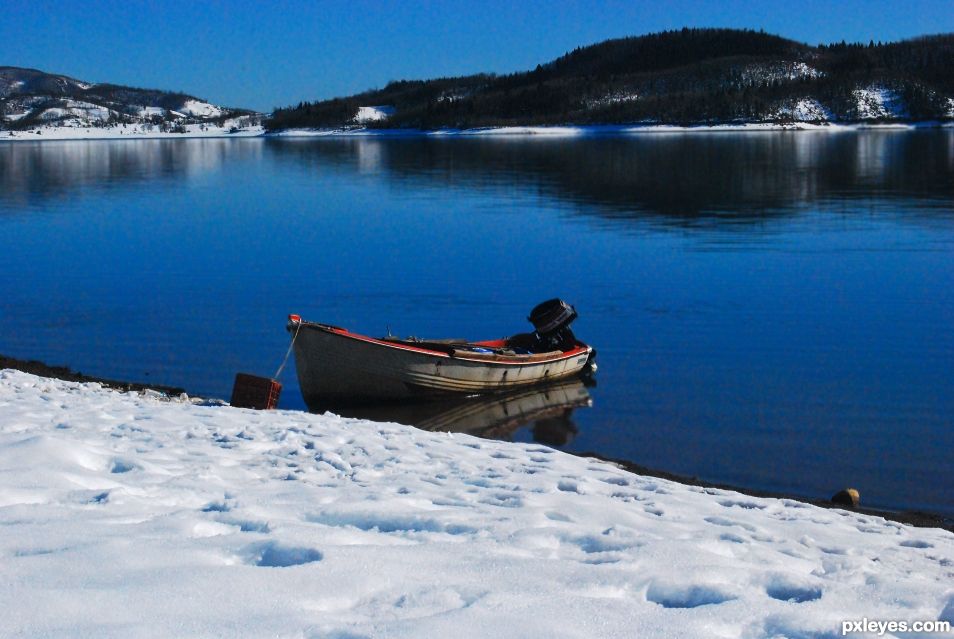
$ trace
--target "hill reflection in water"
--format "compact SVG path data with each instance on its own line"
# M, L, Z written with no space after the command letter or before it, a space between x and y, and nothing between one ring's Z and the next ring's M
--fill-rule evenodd
M380 174L397 183L429 184L436 189L512 189L587 205L574 210L583 215L597 214L608 221L650 220L658 224L690 226L712 223L760 223L830 199L919 198L935 214L950 216L954 187L954 131L910 131L723 133L670 133L560 138L474 138L392 137L151 140L14 143L0 144L0 187L4 198L15 203L63 196L76 189L194 176L218 170L226 163L259 160L262 153L298 172L310 166L357 174Z
M536 192L569 203L586 205L571 210L584 216L596 215L622 226L633 220L680 226L734 223L753 224L796 213L809 205L835 199L918 198L935 214L951 217L950 201L954 198L954 131L938 132L865 131L861 132L715 133L663 133L608 137L540 139L469 139L373 138L270 141L267 152L297 168L311 164L354 173L380 173L398 183L429 184L436 189L513 189L524 194Z

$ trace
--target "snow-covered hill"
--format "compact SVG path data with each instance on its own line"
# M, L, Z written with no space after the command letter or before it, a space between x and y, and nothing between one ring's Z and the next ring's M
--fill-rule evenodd
M25 135L44 135L48 138L101 137L117 137L121 135L177 134L216 131L220 133L247 131L260 126L262 116L245 110L221 107L185 94L107 84L95 84L31 69L0 67L0 139Z
M467 435L423 432L410 427L288 411L261 412L201 405L148 392L138 395L0 370L0 559L2 566L0 637L387 637L524 638L701 637L748 638L841 637L848 622L954 622L954 534L938 529L919 529L854 512L822 509L791 500L757 498L631 474L605 462L571 456L542 446L481 440Z

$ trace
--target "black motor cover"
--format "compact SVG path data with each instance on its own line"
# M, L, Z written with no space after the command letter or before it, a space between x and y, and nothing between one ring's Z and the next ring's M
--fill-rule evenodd
M528 319L534 326L537 333L543 337L556 332L572 323L578 316L574 307L558 298L554 298L541 303L533 308Z
M532 352L568 351L576 347L579 343L568 326L578 317L574 307L559 299L555 298L538 304L531 312L528 319L534 326L535 330L533 334L517 336L511 339L513 345L527 348Z

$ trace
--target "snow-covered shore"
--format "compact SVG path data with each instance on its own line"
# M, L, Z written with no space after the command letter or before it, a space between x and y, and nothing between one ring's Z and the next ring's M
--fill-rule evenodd
M552 137L619 136L670 133L728 133L798 131L833 132L844 132L874 130L897 130L901 131L930 128L954 128L954 122L931 121L927 122L849 123L822 123L800 122L785 123L763 122L684 126L668 125L605 125L583 126L524 126L429 130L403 129L388 129L357 127L345 129L289 129L265 134L270 137L305 138L309 137L396 136L457 137Z
M162 131L158 126L137 124L124 126L45 126L32 129L13 131L9 130L0 130L0 142L28 142L82 140L147 139L213 138L222 137L256 137L264 134L263 126L239 126L237 121L226 121L223 125L205 124L192 124L182 125L180 132Z
M8 370L0 371L0 548L4 569L0 635L7 637L433 637L836 637L846 620L954 620L954 534L937 529L917 529L871 516L684 485L627 473L610 464L568 455L540 446L489 441L458 434L428 433L408 427L287 411L256 412L115 391Z
M232 137L310 138L317 137L393 137L397 136L432 137L555 137L620 136L667 133L720 133L797 131L842 132L873 130L907 130L931 128L954 128L954 122L931 122L856 123L852 124L799 122L791 123L752 123L685 126L661 125L542 126L525 126L430 130L402 129L386 129L359 127L343 129L291 129L267 133L262 126L239 127L192 124L183 126L185 132L167 132L141 125L106 127L59 127L51 126L21 131L0 131L0 142L23 142L83 140L142 139L174 139Z

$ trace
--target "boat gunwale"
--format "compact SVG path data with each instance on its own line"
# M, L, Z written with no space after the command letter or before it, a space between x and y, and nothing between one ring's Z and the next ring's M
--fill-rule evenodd
M569 351L565 351L551 358L528 361L519 359L500 361L476 357L472 358L436 350L383 340L352 332L347 329L341 327L309 321L303 319L296 322L290 322L287 329L291 332L296 324L302 328L314 329L340 337L351 339L373 345L418 353L429 356L470 362L475 364L499 366L533 366L558 362L592 352L592 347L583 344Z

